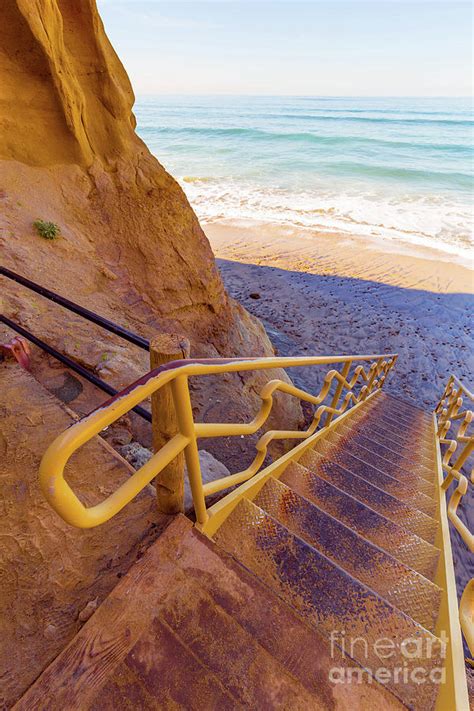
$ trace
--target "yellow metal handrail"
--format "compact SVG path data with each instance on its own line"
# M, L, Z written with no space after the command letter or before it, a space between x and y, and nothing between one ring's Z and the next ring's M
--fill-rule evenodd
M270 441L278 439L307 439L316 431L324 414L329 413L324 428L329 426L330 418L344 413L350 404L360 404L382 387L388 373L396 362L397 354L382 355L328 356L313 357L175 361L152 371L58 436L45 453L40 466L40 483L47 500L62 518L72 525L85 528L96 526L110 519L128 503L180 453L184 451L197 522L201 526L208 522L209 516L205 501L205 496L248 480L256 474L264 461ZM85 507L64 479L64 470L68 461L76 450L142 401L168 383L170 384L177 418L178 432L143 466L104 501L90 508ZM342 372L332 369L325 376L319 395L312 395L280 379L267 382L260 394L262 404L258 414L247 424L194 423L188 381L189 377L196 376L280 368L342 364ZM267 420L273 405L273 395L276 391L283 392L318 406L308 430L302 431L272 430L261 436L256 445L257 453L251 465L242 471L203 486L196 440L201 437L233 436L256 433ZM322 404L330 392L333 381L336 389L330 405ZM362 385L357 395L352 391L357 383ZM348 391L339 405L344 388ZM355 363L353 375L349 377L350 370Z
M442 468L445 476L441 486L445 492L455 479L458 484L452 493L447 506L447 516L470 551L474 552L474 536L460 518L456 510L468 490L469 482L474 483L474 468L469 473L463 472L474 449L474 432L468 435L468 430L474 418L473 410L465 408L464 400L474 401L474 395L468 389L455 375L451 375L440 400L434 412L437 423L437 436L438 444L444 451L442 458ZM474 657L474 578L467 583L460 601L459 612L461 627L472 656Z
M453 481L457 479L458 485L451 495L448 505L448 516L470 551L474 551L474 536L461 520L457 512L458 506L468 489L468 478L462 471L474 449L474 432L468 435L467 431L474 418L474 411L463 407L464 398L474 402L474 396L459 380L456 376L451 375L446 386L443 394L435 410L435 414L437 418L437 436L439 444L443 446L444 451L442 461L443 470L446 474L442 487L446 491ZM469 480L474 484L474 469L470 469Z
M474 657L474 577L467 584L463 592L459 606L459 613L461 628L469 648L472 657ZM472 658L470 661L471 666L474 666L474 661Z

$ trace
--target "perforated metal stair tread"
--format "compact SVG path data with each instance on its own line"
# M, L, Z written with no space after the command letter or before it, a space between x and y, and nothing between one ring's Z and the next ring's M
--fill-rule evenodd
M435 638L425 629L371 590L357 581L327 558L292 533L287 528L250 501L242 500L215 534L215 540L246 566L306 619L329 635L335 630L343 630L352 638L362 635L369 643L362 653L363 659L358 658L359 651L354 651L354 658L370 668L377 668L378 662L369 641L386 636L401 640L415 636L430 641L436 651L428 661L429 668L440 663L440 650ZM437 691L435 684L427 683L421 690L418 684L397 684L391 680L386 684L403 702L417 709L428 709L433 707ZM413 660L406 660L398 650L390 661L395 666L407 663L409 669Z
M412 410L400 407L392 402L388 401L382 392L371 410L374 413L389 417L398 422L399 426L403 428L409 427L413 429L428 432L432 430L432 418L425 413L418 410Z
M330 644L322 633L304 620L285 602L269 590L268 586L233 556L204 537L200 537L200 543L208 548L206 559L206 574L198 576L200 584L216 602L231 615L276 659L311 692L316 709L330 709L334 703L334 687L329 680L331 667L347 664L359 666L337 642ZM339 689L338 706L349 711L363 699L369 708L400 708L400 702L382 686L369 681L364 674L358 690L351 689L350 684ZM186 570L190 569L196 575L195 553L191 550L186 562L180 557L180 563ZM252 605L247 604L251 598Z
M379 440L385 442L397 451L403 450L409 453L421 451L423 455L429 462L428 466L431 467L434 463L434 443L432 435L415 436L408 429L403 431L397 430L393 427L388 427L380 420L383 415L383 410L379 411L373 407L368 406L351 415L351 427L355 431L369 432L372 439Z
M312 452L331 460L352 473L412 506L432 517L435 513L437 508L437 501L426 492L432 487L427 481L403 476L400 472L381 468L361 458L361 453L352 447L345 448L340 442L332 440L326 440L317 442Z
M377 404L378 407L383 407L388 409L393 408L413 414L423 418L431 422L431 416L421 407L413 403L409 402L409 400L402 398L385 390L380 392Z
M388 406L384 403L379 403L378 410L383 411L387 416L395 419L403 425L418 428L421 430L431 427L432 421L425 413L413 412L391 405Z
M422 511L413 507L409 502L403 501L390 494L335 462L314 451L308 451L299 461L318 476L325 479L347 493L376 511L431 543L434 541L437 528L437 522Z
M392 555L430 580L434 579L440 553L438 549L400 524L384 516L320 476L300 464L291 463L279 480L355 531L360 535Z
M333 459L339 463L349 460L351 463L349 467L355 473L359 473L353 468L357 466L362 470L362 465L369 465L368 472L376 470L390 476L403 484L403 490L406 494L415 497L421 492L434 500L434 483L431 472L424 467L418 467L414 465L409 466L397 464L370 450L347 435L335 431L317 443L314 448L317 451L328 453ZM422 475L432 476L430 482Z
M421 427L426 426L430 427L432 423L432 419L428 414L423 411L402 407L397 403L388 401L382 397L377 404L377 409L382 410L388 414L392 415L404 423L413 423L417 424Z
M356 579L366 585L428 629L433 632L438 612L441 590L430 581L352 530L327 513L299 495L280 481L272 478L264 486L253 502L279 521L288 529L334 562Z
M384 410L373 410L372 413L377 416L378 420L388 431L392 430L396 435L404 437L414 437L425 438L433 436L433 428L432 424L422 423L416 423L408 421L403 421L392 412L388 412Z
M419 414L427 420L431 421L431 417L426 413L424 409L417 405L390 392L385 391L381 391L379 397L379 404L383 403L387 407L393 406L406 411Z
M372 442L390 450L395 453L400 452L404 459L421 463L428 471L428 475L422 472L421 475L432 483L434 476L434 466L433 441L426 443L424 439L420 440L411 438L397 438L394 434L380 427L378 421L373 422L368 420L360 419L352 424L351 430L355 436L362 433L366 438L368 433Z
M397 404L387 402L387 400L382 397L377 404L375 411L383 412L388 416L395 418L403 424L413 425L422 429L425 427L430 428L432 425L432 418L424 412L401 407Z
M375 438L372 429L366 426L362 429L358 429L342 422L335 430L336 433L346 438L351 443L359 444L370 451L380 456L384 459L398 466L399 470L405 474L416 472L417 475L431 484L431 495L434 495L434 471L433 462L413 447L410 452L405 452L403 448L398 447L389 440L385 439L381 436Z

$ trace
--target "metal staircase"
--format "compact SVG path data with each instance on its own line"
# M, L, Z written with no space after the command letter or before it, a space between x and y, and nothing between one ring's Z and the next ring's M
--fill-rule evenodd
M108 595L84 625L78 623L51 646L55 653L31 660L30 686L19 695L21 669L16 664L7 672L15 709L334 709L428 709L466 711L469 707L459 613L466 642L474 646L472 580L458 608L448 520L472 551L474 539L457 510L468 486L467 470L474 444L469 428L474 415L465 407L472 394L452 376L433 416L381 390L397 356L392 354L295 358L187 360L171 362L152 371L87 416L71 424L49 446L40 464L40 484L46 500L69 525L106 533L96 538L100 546L115 548L126 524L125 512L143 499L148 484L184 452L193 496L196 523L180 514L136 562L129 559L133 541L125 547L131 569L113 585L106 567ZM103 496L90 496L88 477L100 484L103 471L94 462L111 459L97 435L114 421L165 388L176 412L176 430L147 463L122 481L115 477L121 463L115 460ZM188 378L288 367L315 368L315 393L306 392L281 379L268 380L261 393L261 408L250 423L203 423L194 421ZM255 457L241 472L203 484L197 452L199 438L258 434ZM263 430L277 393L304 401L314 408L305 430ZM44 580L52 608L59 611L63 597L72 606L74 590L57 592L53 573ZM32 522L19 522L25 540L32 540L33 527L45 528L36 494L31 498ZM297 445L278 456L268 454L277 440L293 440ZM21 383L53 411L52 400L29 386L27 373ZM83 467L73 466L72 478L65 468L78 449ZM61 520L58 541L74 542ZM95 545L91 567L101 570L100 549ZM88 453L99 443L100 457L88 462ZM33 606L39 593L33 585L27 594ZM223 497L209 506L207 497L223 491ZM145 532L135 518L135 541ZM48 537L48 552L54 551L55 530ZM15 462L32 463L21 451ZM55 414L60 430L65 417Z
M18 702L16 709L47 708L95 709L120 708L297 708L306 709L353 708L468 709L459 622L448 613L455 587L448 540L442 531L447 522L436 454L434 420L418 408L378 391L377 395L330 425L295 457L293 449L282 472L273 463L254 495L240 491L255 478L228 494L226 513L209 540L181 515L135 565L81 631Z
M434 581L434 565L439 553L434 545L438 521L426 513L427 507L433 516L438 503L425 493L428 482L433 496L435 469L431 468L431 482L421 475L422 467L407 471L390 459L374 454L359 441L377 446L377 440L368 440L346 425L344 432L318 441L280 481L269 479L252 502L242 500L216 533L215 540L315 626L323 629L329 638L352 649L350 656L377 679L381 669L384 683L408 708L432 708L438 693L443 665L443 646L435 635L442 590ZM364 418L367 433L371 423L379 420L381 415L392 418L398 433L418 431L413 446L420 440L433 441L433 425L421 412L385 395L375 401ZM431 579L405 563L388 540L383 547L367 540L360 532L363 524L375 534L378 526L396 524L398 542L409 534L412 560L424 559L419 566L426 572L431 568ZM331 483L346 500L341 504L345 509L350 498L357 506L361 523L353 527L346 513L338 514L334 498L327 508L317 493L319 482ZM374 527L373 512L380 514ZM388 434L384 439L385 445L390 442Z

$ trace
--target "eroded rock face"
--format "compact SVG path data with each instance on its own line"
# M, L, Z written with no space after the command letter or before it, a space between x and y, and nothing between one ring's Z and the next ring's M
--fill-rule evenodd
M6 35L1 58L1 79L4 95L1 110L0 158L23 163L2 168L3 198L11 228L17 236L19 231L31 232L31 224L37 216L60 224L63 237L54 244L38 244L38 236L32 232L32 244L25 244L20 253L28 249L28 267L35 272L37 258L48 268L60 258L64 262L87 258L89 272L99 271L102 281L119 291L117 280L127 282L161 317L195 326L196 335L210 328L216 314L229 317L231 309L213 260L209 244L180 187L153 157L134 131L133 92L124 70L107 39L94 2L20 0L1 4L0 21ZM50 276L64 286L64 273ZM81 284L70 283L67 289L82 290ZM76 283L88 276L77 272Z
M183 332L191 341L193 356L269 355L274 352L261 324L227 296L206 237L181 188L152 155L134 131L133 91L124 69L107 38L94 0L14 0L0 4L0 23L3 39L0 54L0 244L4 265L148 337L160 330ZM104 378L120 389L148 369L147 356L43 299L9 283L6 289L6 312L64 352L101 371ZM225 395L215 398L205 383L195 385L196 413L208 411L234 419L252 417L259 400L256 393L268 376L231 377L219 388ZM300 416L299 405L281 398L272 425L296 426ZM32 222L39 218L60 225L62 236L50 242L35 233Z

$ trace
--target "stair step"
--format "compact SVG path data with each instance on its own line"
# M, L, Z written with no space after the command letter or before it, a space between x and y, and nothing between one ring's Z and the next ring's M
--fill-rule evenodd
M368 418L351 421L351 426L347 425L346 429L370 437L370 440L379 444L395 452L400 452L403 457L415 463L421 464L432 472L434 471L435 462L433 441L427 442L424 439L414 442L410 439L397 437L391 430L385 430L380 426L377 418L371 419ZM337 426L337 429L344 424L344 422ZM428 481L433 478L433 473Z
M361 408L352 414L350 418L350 423L357 423L366 422L368 427L374 426L381 429L388 437L394 437L403 442L405 446L412 443L414 435L416 435L417 443L429 443L432 447L433 436L434 432L431 422L422 423L421 428L421 433L416 430L412 430L409 425L405 425L399 421L390 419L390 414L387 414L382 405L376 401L371 407L370 401L366 407ZM384 417L389 418L389 422L384 421Z
M15 706L16 711L28 711L32 709L116 709L139 708L145 709L186 708L199 709L193 700L207 698L227 709L235 708L235 702L222 685L186 648L176 637L165 621L159 619L160 604L185 590L175 557L182 540L189 534L192 524L183 516L178 516L158 539L119 582L107 598L69 644L28 690Z
M398 452L401 446L404 450L413 448L414 441L417 452L421 450L424 457L428 459L426 465L431 469L434 462L434 432L431 419L421 425L421 430L416 426L413 430L409 424L404 424L399 420L393 419L393 413L388 413L384 410L383 401L378 397L350 415L350 419L342 422L345 427L365 431L366 437L370 432L370 438L378 440L383 439L382 443L392 441L396 446L391 448Z
M400 402L395 400L391 401L386 399L380 401L378 405L380 409L408 423L414 423L423 426L425 425L429 427L432 425L432 415L427 413L423 410L415 408L405 407L400 404Z
M351 711L358 699L372 708L400 710L403 705L386 688L365 680L355 689L336 687L330 680L331 668L349 663L338 644L333 645L250 572L213 542L198 533L184 516L178 516L124 577L63 653L55 660L18 703L15 711L26 711L33 708L65 708L98 711L104 709L237 709L276 708L324 711L332 705L336 696L340 711Z
M148 536L157 535L164 518L157 513L153 490L149 486L116 516L101 526L88 529L78 529L64 522L46 501L38 484L38 471L41 458L52 440L71 425L73 419L62 404L36 381L31 374L15 365L5 363L0 366L0 389L2 393L2 436L6 446L0 459L0 475L3 505L0 520L2 587L2 602L9 615L4 615L0 651L0 675L5 706L9 708L75 634L81 626L79 615L90 603L99 604L134 562ZM67 480L87 506L100 501L114 491L130 476L131 468L100 437L96 437L74 455L67 467Z
M391 430L400 437L411 439L416 436L418 438L425 439L432 439L434 435L434 429L432 423L417 423L402 421L401 418L395 417L393 413L383 410L377 411L373 410L372 412L373 416L377 416L379 423L384 426L387 430Z
M423 418L430 419L430 414L424 408L417 405L386 391L382 391L378 400L378 406L386 408L394 408Z
M212 596L216 603L236 619L262 646L285 666L313 695L314 709L329 709L334 702L334 686L330 679L331 669L349 664L359 666L337 643L330 644L321 632L298 616L295 611L280 598L270 591L266 584L253 574L234 557L202 536L200 543L208 548L206 554L200 553L198 559L205 560L205 573L199 576L200 585ZM369 708L401 708L400 702L382 686L363 677L356 699L349 686L339 687L337 697L338 708L352 711L359 696ZM190 550L185 562L180 557L180 564L185 570L187 575L196 574L196 552ZM273 624L278 619L278 625Z
M240 708L294 708L311 709L315 707L315 700L305 687L295 678L230 615L218 605L210 594L202 590L199 579L195 581L191 578L186 585L186 594L174 599L160 611L160 617L166 620L187 650L195 656L205 668L218 678ZM183 678L186 666L181 664Z
M421 412L416 411L410 412L393 405L386 406L384 403L382 407L380 404L380 411L382 411L391 417L410 427L418 427L422 429L425 427L430 427L432 423L432 418Z
M150 622L150 627L115 671L114 675L99 691L91 703L86 706L81 698L81 706L67 708L79 708L83 711L113 711L117 709L182 709L182 711L199 711L208 707L230 711L239 707L239 701L227 690L218 676L210 671L186 646L165 622L156 618Z
M435 470L432 462L425 457L421 452L414 449L408 454L402 449L397 447L388 440L374 437L374 434L371 428L358 429L345 424L345 420L336 427L335 432L340 435L346 437L348 441L362 446L366 449L382 457L393 464L397 465L399 469L404 469L405 473L415 471L419 477L424 479L430 483L432 489L434 489Z
M405 501L376 485L373 481L369 481L321 454L312 450L304 454L300 460L301 464L344 491L376 511L398 523L430 543L434 541L438 525L436 521L419 509L412 506L410 501Z
M403 501L415 508L432 517L436 514L438 503L427 491L432 488L426 480L420 478L414 479L407 476L406 480L401 472L393 467L382 468L380 461L376 462L374 457L366 457L364 451L355 445L349 444L345 446L337 440L331 437L327 437L323 440L319 440L312 451L338 464L344 468Z
M429 632L368 588L361 584L250 501L242 500L215 534L216 541L239 560L306 619L333 638L343 633L352 640L359 637L367 642L361 647L352 644L352 656L368 669L379 669L381 660L372 647L376 640L391 638L395 642L390 664L391 668L406 666L409 672L420 665L420 660L407 659L395 644L415 637L434 651L430 658L423 659L423 666L429 670L441 665L439 641ZM419 709L433 709L437 692L436 684L428 683L419 685L410 680L405 684L390 679L386 686L405 703Z
M407 404L387 394L383 395L377 404L379 408L385 410L383 411L391 412L407 420L430 424L432 420L432 416L423 409L407 405Z
M384 406L398 408L399 410L417 414L421 416L427 420L431 420L431 416L421 407L390 393L382 391L380 395L379 403L384 403Z
M407 438L411 438L415 437L420 438L428 438L433 436L433 426L431 422L422 421L422 422L416 419L413 420L401 417L399 414L392 410L385 410L385 409L378 412L374 412L374 416L377 414L382 422L388 423L390 427L402 433Z
M400 521L395 522L379 513L333 484L330 478L318 476L318 469L311 470L299 464L291 463L280 478L282 482L359 534L432 581L434 580L439 556L439 550L419 536L406 529Z
M299 495L280 481L272 478L264 485L253 502L280 522L293 533L331 560L359 581L373 590L432 632L438 615L441 590L429 580L405 565L352 530L327 513Z
M380 453L375 452L369 449L362 443L352 438L351 434L347 435L338 430L330 432L316 444L315 449L331 444L331 449L343 456L347 455L356 458L366 464L396 479L402 484L405 491L411 490L415 497L420 491L429 497L433 497L435 492L434 477L433 471L420 466L416 467L413 463L408 465L404 462L397 463L387 459ZM430 477L428 481L425 477Z

